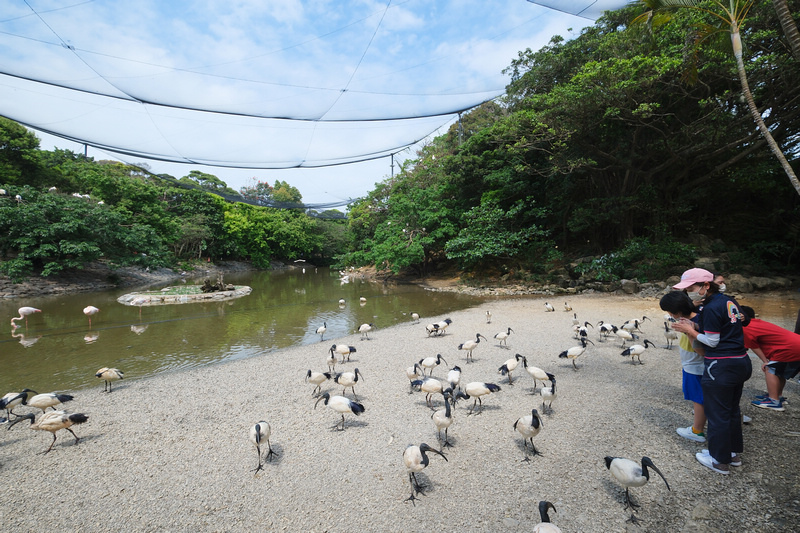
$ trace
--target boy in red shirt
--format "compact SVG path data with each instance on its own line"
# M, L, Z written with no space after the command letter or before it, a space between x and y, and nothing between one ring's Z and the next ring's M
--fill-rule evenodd
M792 378L800 372L800 336L776 325L755 318L755 312L751 307L741 306L741 310L746 318L743 331L745 347L751 349L763 361L762 369L765 373L768 394L756 397L752 404L757 407L779 411L784 411L783 402L785 398L781 396L787 380Z

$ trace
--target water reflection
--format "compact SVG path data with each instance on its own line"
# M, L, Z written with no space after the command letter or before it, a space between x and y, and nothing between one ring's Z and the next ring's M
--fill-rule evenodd
M265 354L293 345L321 343L317 328L326 324L325 340L320 350L321 357L330 346L326 340L356 333L360 324L371 323L380 329L411 320L412 310L424 317L438 317L451 311L479 304L483 299L461 295L425 291L413 285L387 285L351 278L347 284L340 284L338 273L323 269L306 268L305 275L300 268L282 272L262 272L225 275L226 283L252 286L253 293L231 301L205 301L180 305L122 305L115 300L131 289L5 301L0 302L0 317L15 317L19 306L34 306L43 312L29 315L27 329L21 320L17 330L0 335L0 392L28 387L38 390L64 390L96 385L94 374L100 367L117 367L132 378ZM83 310L90 305L102 310L91 316L91 326Z

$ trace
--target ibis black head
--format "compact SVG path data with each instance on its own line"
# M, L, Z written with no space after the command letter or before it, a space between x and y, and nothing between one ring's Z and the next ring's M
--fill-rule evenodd
M8 424L7 430L9 430L16 424L22 421L23 420L30 420L30 423L32 426L35 420L35 415L32 413L27 413L27 414L19 416Z
M515 359L518 361L525 359L521 354L515 354Z
M540 501L538 506L540 515L540 518L543 523L550 523L550 519L548 514L548 510L551 509L556 512L558 512L554 506L551 502L547 501Z
M664 481L668 489L671 490L668 483L666 479L657 467L653 464L652 460L648 457L644 456L642 459L642 474L645 478L649 480L648 467L653 469Z
M321 395L317 400L314 407L316 409L317 406L320 401L324 400L324 405L328 404L330 398L330 394L326 392Z
M459 366L455 366L450 370L452 370L456 371L461 372L461 368Z
M448 364L444 358L443 358L441 354L437 354L437 364L440 364L441 361L445 361L445 364Z
M419 447L421 453L432 452L437 454L444 458L447 462L448 461L446 457L443 453L436 449L431 447L426 443L421 443Z
M586 343L590 343L593 345L594 345L593 341L590 340L584 337L582 337L581 340L582 345L585 349L586 345Z
M606 456L604 459L607 469L610 469L611 464L615 458L616 457Z
M310 378L312 374L312 370L310 368L307 372L306 376L306 380L307 382L308 378Z
M550 373L546 373L546 374L548 378L551 382L555 382L555 378L554 374Z
M644 343L645 348L649 347L647 346L654 347L655 347L655 344L646 339L645 338L643 345Z

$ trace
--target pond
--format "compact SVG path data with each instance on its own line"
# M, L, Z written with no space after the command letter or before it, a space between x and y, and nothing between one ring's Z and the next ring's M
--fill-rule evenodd
M355 333L362 323L373 323L377 330L411 320L410 315L414 311L423 317L421 327L453 311L479 305L486 298L425 290L412 284L386 284L357 279L341 284L338 273L323 268L308 267L279 271L227 274L224 282L252 287L252 293L235 300L138 307L119 304L116 299L132 289L0 301L0 328L4 332L0 338L0 394L28 387L39 392L51 392L100 385L94 374L101 366L116 367L124 371L126 378L138 379L162 372L195 367L271 353L290 346L319 343L321 354L330 346L329 340ZM9 321L21 306L33 306L43 311L29 316L27 329L23 319L12 333ZM100 308L91 323L82 311L88 304ZM328 325L324 344L315 332L324 322ZM200 278L187 283L201 283ZM163 288L148 286L148 290Z

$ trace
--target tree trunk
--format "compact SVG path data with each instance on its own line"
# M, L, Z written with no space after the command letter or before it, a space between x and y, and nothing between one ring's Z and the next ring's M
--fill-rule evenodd
M797 25L794 20L788 7L787 0L773 0L773 5L785 34L790 44L793 55L796 61L800 61L800 34Z
M800 182L797 177L782 151L766 126L762 116L755 103L751 92L749 86L742 57L742 44L738 26L735 22L731 24L731 35L735 59L742 89L750 111L759 129L773 153L779 161L797 192L800 196Z

